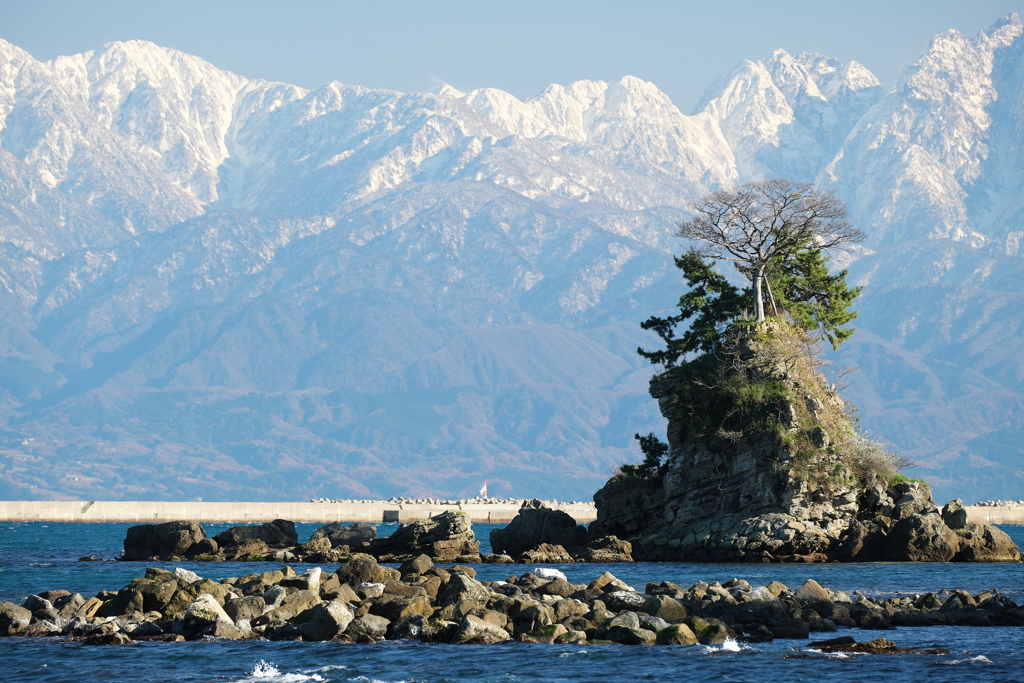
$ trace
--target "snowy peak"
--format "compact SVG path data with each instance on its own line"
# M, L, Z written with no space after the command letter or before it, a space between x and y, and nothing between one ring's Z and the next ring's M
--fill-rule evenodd
M766 60L743 62L707 90L696 111L707 115L717 122L735 155L740 181L772 177L783 177L805 182L811 181L824 163L831 159L854 124L881 96L881 89L876 77L855 61L849 64L813 53L803 53L796 58L783 50L777 50Z
M834 186L857 213L871 240L879 244L927 237L952 239L980 246L993 234L1006 231L996 224L1010 220L1010 215L993 222L992 194L1001 194L1003 203L1020 203L1019 162L1005 151L1021 148L1022 112L1007 103L1019 101L1022 64L1021 21L1012 14L970 40L956 30L936 36L919 60L903 70L892 90L858 123L837 158L825 168L818 180Z

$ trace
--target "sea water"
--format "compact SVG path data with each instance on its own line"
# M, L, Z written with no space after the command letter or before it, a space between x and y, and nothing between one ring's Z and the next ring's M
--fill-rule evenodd
M1024 628L906 627L889 632L849 630L860 641L884 635L902 647L946 647L951 655L827 655L808 648L808 641L782 640L771 643L678 647L537 645L517 643L454 646L398 641L368 645L251 641L144 642L121 646L88 646L61 638L0 638L0 681L147 681L204 681L286 683L326 681L550 681L671 680L789 682L841 678L842 682L889 680L951 681L1024 681ZM642 591L647 582L672 581L686 588L697 580L720 581L741 577L756 585L778 580L794 588L810 577L831 589L885 596L960 588L973 592L995 588L1024 604L1024 565L1017 563L968 564L906 563L796 565L654 563L558 565L572 583L586 583L606 570ZM93 553L110 561L119 554L128 524L0 523L0 600L21 602L27 595L48 589L67 589L87 596L122 587L152 564L173 569L174 563L116 562L78 562L79 558ZM188 568L214 580L280 567L278 563L187 563ZM524 565L476 565L480 579L504 579L534 568ZM1019 545L1024 545L1024 526L1003 526ZM491 525L473 525L485 551ZM299 524L299 540L306 540L319 524ZM231 525L204 525L210 536ZM390 535L396 525L379 525L379 535Z

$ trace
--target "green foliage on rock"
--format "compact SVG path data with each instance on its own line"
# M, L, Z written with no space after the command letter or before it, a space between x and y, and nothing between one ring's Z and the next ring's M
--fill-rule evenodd
M853 327L842 327L857 317L857 313L848 309L853 301L861 292L862 287L849 287L846 281L847 269L834 274L829 272L827 265L830 259L819 249L804 249L785 259L777 259L769 268L767 275L771 290L779 307L788 314L796 325L809 332L816 331L822 339L827 339L835 350L855 332Z
M675 257L675 264L683 273L683 277L690 289L682 295L677 305L679 314L663 318L654 316L641 323L641 328L656 332L667 345L664 350L648 351L638 347L638 354L657 364L667 367L674 367L684 355L696 352L708 353L717 349L721 342L721 335L743 309L751 306L752 296L750 289L740 291L714 269L714 263L706 261L696 253L688 252L679 257ZM693 318L689 326L679 337L675 336L677 326Z

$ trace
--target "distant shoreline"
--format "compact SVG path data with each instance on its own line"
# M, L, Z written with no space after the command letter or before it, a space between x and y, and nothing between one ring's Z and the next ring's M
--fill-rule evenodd
M328 523L335 522L411 522L433 517L448 510L466 512L473 523L508 523L517 515L520 501L491 503L474 501L429 503L405 502L372 501L294 502L100 501L0 501L0 521L107 522L155 523L180 520L214 523L231 522L268 522L278 518L296 522ZM582 525L596 520L596 509L593 503L584 502L564 503L547 501L548 506L565 511Z

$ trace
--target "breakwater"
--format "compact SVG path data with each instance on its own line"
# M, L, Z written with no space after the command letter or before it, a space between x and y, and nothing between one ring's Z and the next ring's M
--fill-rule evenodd
M411 522L431 518L449 510L466 512L474 523L508 523L517 515L520 503L396 503L387 501L277 502L117 501L0 501L0 521L111 522L153 523L180 520L203 522L268 522L278 518L298 522L328 523L335 522ZM564 511L582 525L597 519L593 503L560 503L553 501L548 506Z
M968 521L984 524L1024 524L1024 504L1013 504L1009 505L984 505L964 506L968 514Z

